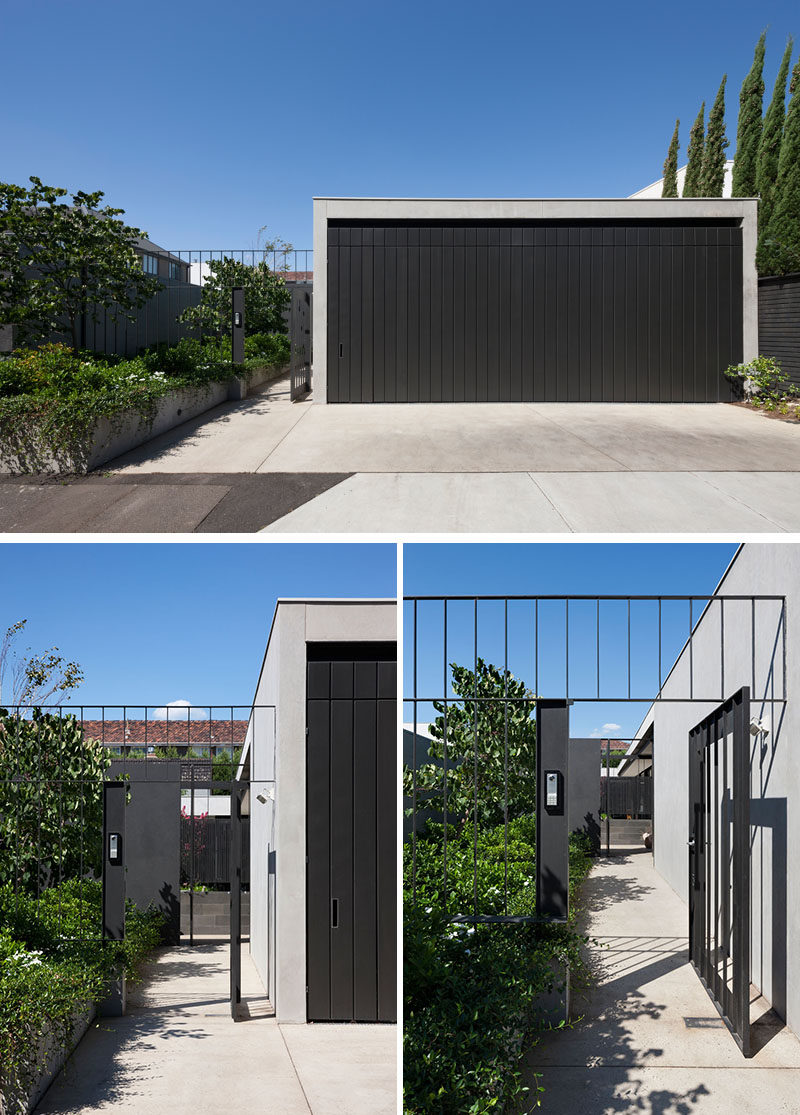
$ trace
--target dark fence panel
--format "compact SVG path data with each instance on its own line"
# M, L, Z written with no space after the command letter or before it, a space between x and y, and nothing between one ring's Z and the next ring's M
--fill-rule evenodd
M765 277L759 279L759 353L777 359L794 384L800 387L800 273L781 277Z
M197 816L194 820L194 886L228 886L230 881L230 859L231 823L230 818ZM192 869L191 859L192 821L191 816L181 816L181 875L184 885L188 885ZM242 819L242 884L249 886L250 878L250 818Z
M650 819L653 812L653 781L651 777L601 777L601 810L613 817Z

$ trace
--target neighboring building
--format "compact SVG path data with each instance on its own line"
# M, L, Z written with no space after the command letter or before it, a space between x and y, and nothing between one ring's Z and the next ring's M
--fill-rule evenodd
M660 199L662 196L664 177L630 195L630 199ZM722 198L732 198L732 184L733 160L727 160L725 164L725 171ZM682 196L687 166L678 168L677 176L679 197Z
M166 282L189 282L189 262L159 246L146 238L137 238L135 247L136 253L142 258L142 267L145 273L153 275Z
M197 756L212 757L243 747L249 721L232 719L187 719L176 716L165 719L124 719L82 720L82 726L85 736L98 740L118 755L137 754L151 756L169 748L175 748L180 758L192 750Z
M757 201L749 199L411 199L317 198L314 202L314 399L319 402L718 402L734 397L722 369L758 355L758 288L755 264Z
M739 548L715 592L727 596L785 596L786 601L725 601L723 622L721 605L713 599L696 622L692 634L645 718L619 772L621 778L643 773L652 775L654 798L654 866L685 903L692 899L693 920L717 941L719 958L749 951L749 981L795 1033L800 1034L800 875L791 854L800 844L800 695L796 692L800 671L800 545L747 543ZM734 697L743 686L749 688L749 723L740 724L746 705L733 700L723 721L722 703L691 704L685 700L690 676L696 693L720 692L720 702ZM749 930L738 947L725 921L746 906L749 892ZM744 733L744 785L736 785L736 732ZM712 901L711 884L721 905L715 918L701 922L702 903ZM737 879L745 880L749 871L750 885L736 900ZM729 859L733 865L733 899L725 878ZM697 766L705 750L713 755ZM702 733L689 734L703 722Z
M396 607L395 600L280 600L277 605L257 686L239 777L249 781L251 924L250 953L279 1021L396 1021L397 816Z

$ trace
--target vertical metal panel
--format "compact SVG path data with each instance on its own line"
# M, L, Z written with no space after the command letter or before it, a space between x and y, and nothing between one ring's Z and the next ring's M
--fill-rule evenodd
M308 672L306 800L307 804L307 951L308 1019L330 1020L330 788L330 662L308 662Z
M377 704L377 887L378 991L378 1021L397 1021L397 827L396 822L397 800L397 737L396 662L379 663L379 699Z
M353 707L352 688L348 699L331 699L330 795L331 799L330 855L330 979L331 1019L350 1020L354 1018L353 981Z
M536 872L536 911L539 916L555 919L566 919L568 911L569 851L569 823L566 805L568 798L569 709L566 700L543 700L536 703L536 759L537 781ZM545 803L545 771L557 771L561 780L561 806L548 807Z
M731 397L721 369L742 358L741 230L724 225L584 223L576 226L553 222L510 226L442 224L331 228L329 254L329 371L332 401L651 401L715 401Z
M362 1019L377 1018L377 855L376 838L377 810L377 756L376 737L377 727L376 676L375 663L371 663L372 693L368 698L354 700L353 766L352 771L354 800L353 823L353 931L354 980L353 1017Z

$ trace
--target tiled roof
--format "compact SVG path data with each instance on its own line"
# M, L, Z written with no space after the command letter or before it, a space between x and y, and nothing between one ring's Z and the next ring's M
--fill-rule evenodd
M291 271L283 272L279 271L278 275L283 278L286 282L313 282L313 271Z
M248 720L154 720L107 720L83 720L82 725L84 735L102 742L118 744L165 746L187 744L195 745L224 744L243 745L248 725Z

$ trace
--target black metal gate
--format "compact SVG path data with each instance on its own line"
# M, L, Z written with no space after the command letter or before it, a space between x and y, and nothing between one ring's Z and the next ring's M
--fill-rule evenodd
M296 287L292 292L290 312L290 397L292 401L306 394L311 388L311 296L309 290Z
M618 402L725 401L732 395L721 369L742 359L742 231L733 220L588 220L567 222L386 221L328 222L327 376L329 402L613 401Z
M230 785L230 807L231 813L230 836L230 999L231 1016L235 1022L241 1018L241 965L242 925L241 896L242 874L242 812L243 796L247 788L247 783L232 781Z
M689 734L689 959L745 1057L750 1055L750 768L749 751L750 689L745 686L697 725Z
M309 644L307 674L307 1011L308 1021L396 1021L396 654L395 644Z

